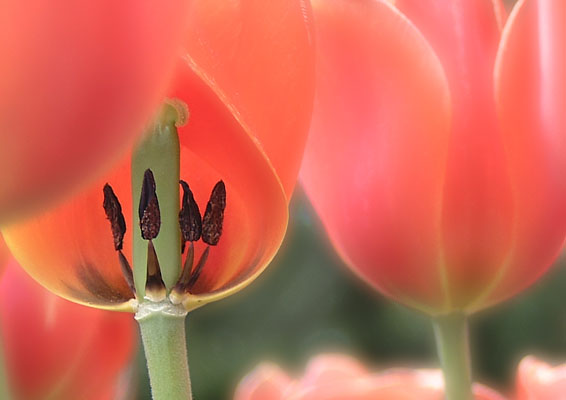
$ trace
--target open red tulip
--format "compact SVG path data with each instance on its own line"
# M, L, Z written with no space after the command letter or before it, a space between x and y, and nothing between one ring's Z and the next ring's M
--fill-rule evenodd
M145 124L162 98L172 71L186 24L188 0L176 0L164 2L114 1L109 0L81 3L38 0L31 3L17 0L3 1L0 16L0 139L0 223L34 210L40 203L50 202L103 172L107 163L116 161L142 132Z
M73 400L79 399L90 400L113 399L109 395L115 392L120 383L119 378L127 369L134 353L136 338L135 322L127 315L85 308L57 297L34 282L13 260L8 265L0 281L0 327L8 381L14 400L42 400L46 399Z
M190 116L187 125L179 129L181 148L181 179L187 181L200 208L204 209L211 189L218 180L224 180L227 196L222 237L218 245L211 249L206 265L191 290L191 298L186 305L188 309L225 296L247 284L265 268L281 244L288 220L288 200L295 183L310 121L314 88L314 53L310 29L311 8L300 0L245 1L220 2L202 0L190 2L190 30L168 95L187 104ZM139 227L132 225L132 201L130 175L130 158L129 154L114 170L51 212L7 228L4 232L7 243L22 266L44 286L70 300L97 307L132 311L132 294L123 277L113 244L113 239L103 206L103 185L110 182L121 202L127 228L124 243L124 254L131 260L132 236L139 235ZM195 242L195 254L203 253L204 244ZM177 278L164 276L165 283L171 288ZM160 245L158 236L155 244L158 254Z
M377 373L371 373L358 361L348 356L331 354L318 356L312 359L307 366L304 376L296 381L292 379L276 365L266 363L259 366L241 381L235 393L234 400L416 400L439 400L444 399L442 375L439 370L407 369L392 369ZM475 400L505 400L502 396L487 387L477 384L474 387Z
M566 158L563 153L566 146L566 1L519 0L504 26L504 9L498 0L396 0L393 5L383 1L313 0L317 40L317 88L313 120L301 176L307 192L334 245L349 265L378 290L401 302L433 314L458 310L472 311L500 301L531 285L553 263L566 233Z
M518 368L516 380L516 384L517 390L515 400L548 400L553 399L558 400L562 400L566 399L566 363L555 367L553 367L546 363L537 359L532 356L528 356L521 361Z

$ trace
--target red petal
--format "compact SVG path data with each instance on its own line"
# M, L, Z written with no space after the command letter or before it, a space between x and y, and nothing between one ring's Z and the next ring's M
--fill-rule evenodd
M170 75L186 21L187 6L185 1L145 2L130 0L115 2L68 3L55 5L50 0L39 0L31 3L14 0L3 2L0 17L0 123L0 172L0 221L14 218L17 213L28 211L42 203L54 200L102 170L107 163L115 161L142 131L144 124L161 98Z
M509 19L499 51L495 74L496 84L496 98L514 196L515 222L512 252L507 261L507 269L499 275L504 278L496 294L497 299L509 296L535 281L550 265L560 249L566 230L566 158L564 154L566 147L566 27L566 1L519 1Z
M404 17L388 4L375 1L357 1L334 0L313 2L318 49L317 66L317 90L313 120L301 176L307 192L339 252L362 276L389 295L406 300L410 296L428 305L441 303L442 292L438 265L442 192L449 135L450 111L447 85L440 63L422 36Z
M275 169L289 197L295 184L310 121L314 91L314 55L310 22L312 15L308 1L271 0L237 1L224 2L220 5L218 1L202 0L192 2L190 13L190 29L186 49L192 60L207 76L226 104L237 112L237 117L259 141Z
M131 315L118 314L89 309L73 304L50 293L34 282L13 261L7 269L0 283L0 314L6 365L11 387L16 398L33 400L46 398L99 400L104 392L116 386L118 373L125 368L133 355L136 332L135 324Z

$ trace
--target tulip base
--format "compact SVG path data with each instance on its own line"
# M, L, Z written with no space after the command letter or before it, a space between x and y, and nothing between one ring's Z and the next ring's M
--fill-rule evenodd
M191 400L192 397L186 347L185 322L187 311L180 306L174 305L167 301L158 303L147 301L141 304L135 317L139 324L148 368L153 400Z
M437 348L443 371L445 386L445 396L446 400L473 400L471 369L467 323L467 319L465 315L461 314L451 314L434 318L434 326Z

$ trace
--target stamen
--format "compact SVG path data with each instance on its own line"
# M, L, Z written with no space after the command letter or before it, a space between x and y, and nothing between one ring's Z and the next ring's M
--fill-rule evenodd
M158 302L163 301L166 297L166 287L163 281L161 274L159 263L155 249L151 240L148 241L147 268L146 290L145 294L151 301Z
M214 246L218 244L222 231L222 227L226 202L226 191L223 181L219 181L213 189L202 222L202 238L205 243Z
M156 187L154 177L151 170L147 169L144 174L139 206L139 215L142 238L146 240L151 240L158 236L161 222L159 206L156 193Z
M126 230L126 225L122 210L120 203L111 186L107 182L103 189L104 196L103 207L105 211L107 219L110 221L114 242L114 248L118 251L123 249L123 240Z
M209 254L210 248L210 246L207 246L200 259L194 271L191 275L191 277L187 285L187 288L189 291L193 288L200 276L204 266L206 263Z
M194 256L194 246L191 241L190 245L182 274L172 291L169 298L173 304L178 304L182 303L184 299L197 282L206 263L210 250L210 246L207 246L200 258L193 272L192 267Z
M121 270L123 275L127 283L131 290L134 295L136 294L136 291L134 282L133 273L130 265L128 261L121 250L118 251Z
M184 253L185 246L187 241L192 242L197 241L201 238L202 224L200 211L188 184L181 179L180 183L183 189L182 209L179 213L179 220L182 236L182 243L181 252Z
M129 287L134 295L135 296L136 292L131 268L127 260L122 251L123 245L123 240L126 230L126 225L122 210L121 205L111 186L107 182L103 188L104 198L103 205L107 218L110 222L113 236L115 250L118 252L121 269L123 275Z
M186 293L188 286L187 286L191 276L194 259L194 243L189 241L189 246L186 258L181 275L173 288L171 292L170 298L173 304L180 304L182 301L182 296Z

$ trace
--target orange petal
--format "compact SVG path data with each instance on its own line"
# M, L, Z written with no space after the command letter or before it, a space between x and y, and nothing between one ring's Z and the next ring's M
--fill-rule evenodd
M0 17L0 123L0 172L0 221L4 222L45 202L52 202L105 168L130 146L161 99L170 75L186 24L187 2L174 0L163 3L135 1L76 3L54 6L50 0L37 0L32 4L12 0L3 2Z
M0 315L7 372L15 397L19 399L39 400L48 398L98 400L102 398L104 392L115 387L117 383L116 378L132 359L137 330L132 316L89 309L68 302L43 289L21 270L16 263L11 262L0 282Z
M431 44L442 63L449 81L453 108L452 131L443 201L443 244L448 284L452 306L457 308L466 305L495 275L502 265L511 245L513 229L513 207L504 148L499 131L493 95L493 69L503 21L503 8L500 1L488 0L397 0L396 5L419 29Z
M264 269L279 247L285 233L288 215L286 197L276 173L246 126L233 114L234 110L225 103L226 99L218 91L213 82L197 65L191 63L182 65L177 74L172 95L186 102L190 111L189 123L180 129L181 149L181 178L188 182L202 211L215 183L221 179L225 181L227 198L223 231L219 244L212 249L205 267L193 290L199 299L192 297L187 307L192 308L201 302L223 297ZM204 244L198 241L194 246L197 258L204 249Z
M1 234L0 235L0 278L3 269L10 258L10 253Z
M295 184L310 120L314 90L314 56L311 27L312 14L308 1L265 0L223 2L207 0L191 1L189 32L186 50L192 60L209 79L227 106L236 112L239 120L249 128L249 132L257 138L275 169L289 198Z
M313 2L317 40L317 89L313 119L301 176L306 190L339 252L356 271L382 291L403 301L410 301L409 295L425 306L442 302L441 275L438 266L442 193L449 136L450 112L448 88L441 65L422 35L395 9L386 3L375 1L318 0Z
M566 148L566 26L566 1L518 1L510 17L499 50L495 73L497 106L514 197L515 223L512 251L499 278L503 278L494 296L493 301L509 296L534 282L551 264L560 250L566 231L566 158L563 153Z
M12 226L8 226L3 232L6 241L15 257L25 270L46 288L68 299L96 307L134 311L128 300L134 297L121 273L116 251L114 250L111 230L102 207L103 197L102 188L105 182L110 182L121 202L128 229L124 242L124 248L131 254L132 235L140 231L132 228L130 211L131 206L129 158L125 158L121 164L110 174L49 212Z

